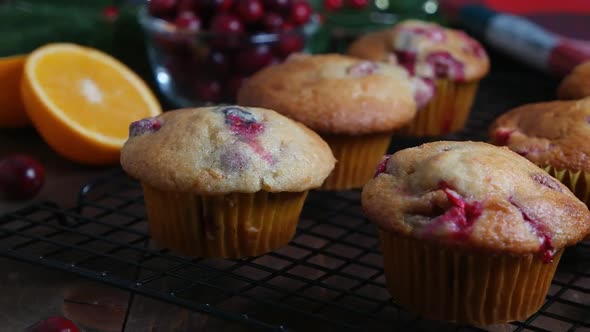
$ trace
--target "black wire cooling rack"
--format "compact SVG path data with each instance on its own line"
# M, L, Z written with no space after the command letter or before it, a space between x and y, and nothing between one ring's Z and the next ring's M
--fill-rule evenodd
M0 216L0 255L73 273L101 282L227 320L244 324L246 331L255 328L284 331L312 330L331 331L351 330L398 331L480 331L484 329L426 320L401 308L392 301L384 287L382 260L374 227L364 217L359 203L360 191L310 193L301 216L296 235L289 245L267 255L239 260L183 258L153 245L148 232L142 193L138 184L125 176L121 170L115 170L81 188L78 205L70 209L63 209L50 202L41 203ZM527 320L494 327L502 331L590 331L590 243L582 243L565 251L543 307ZM484 91L497 97L484 96L480 109L484 110L487 104L494 107L473 114L466 131L449 139L467 140L485 140L486 127L496 115L490 109L504 110L507 105L497 106L498 96L520 87L532 86L537 80L533 77L513 82L514 74L495 74L495 83ZM391 150L419 144L422 140L395 140ZM527 90L520 89L520 95L527 96ZM528 95L536 96L538 91Z
M289 245L267 255L240 260L198 259L179 257L164 249L155 248L150 240L144 215L143 197L139 186L117 169L83 188L77 208L64 210L51 203L41 203L0 217L0 255L75 273L82 276L218 317L272 330L301 330L313 321L318 330L406 330L477 331L482 329L428 321L407 312L392 302L385 289L381 257L374 227L364 219L359 202L360 192L311 192L303 212L296 236ZM590 328L590 244L583 243L568 250L560 265L546 302L541 310L526 321L506 325L507 330L522 331L582 331Z

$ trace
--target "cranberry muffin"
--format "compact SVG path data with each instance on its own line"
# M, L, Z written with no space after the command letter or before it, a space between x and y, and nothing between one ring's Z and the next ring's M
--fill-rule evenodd
M559 87L557 92L559 99L581 99L586 97L590 97L590 61L587 61L576 66L572 72L564 78Z
M387 30L370 33L361 37L350 45L348 53L354 56L375 61L382 61L398 64L406 68L411 75L420 77L434 87L434 97L427 103L418 109L417 115L413 122L401 131L405 135L420 136L436 136L448 134L463 129L467 120L479 82L489 72L489 58L481 45L462 31L444 28L440 25L414 20L402 22Z
M590 203L590 151L590 101L590 97L575 101L559 101L547 102L524 105L509 111L496 119L490 128L490 134L491 142L497 145L505 146L528 159L562 182L581 200L587 204Z
M130 135L121 152L121 165L128 174L140 181L143 189L151 235L156 242L185 255L204 257L219 257L232 258L260 255L287 244L294 234L300 213L308 190L320 186L335 166L335 160L327 144L316 134L301 124L293 121L271 110L236 106L225 106L177 110L130 124Z
M480 142L448 142L442 141L402 150L385 159L378 167L376 177L366 184L362 193L362 206L369 219L377 225L380 235L387 285L392 297L401 304L427 317L469 324L485 325L525 319L539 309L543 303L564 247L576 244L590 231L590 211L564 185L524 158L506 148Z
M372 177L373 167L378 162L389 146L393 131L407 124L414 117L416 110L415 94L423 94L411 80L403 68L383 63L372 62L335 54L321 55L306 55L300 54L287 59L284 63L268 67L258 72L245 83L238 93L238 104L271 108L282 114L301 122L318 133L328 142L338 162L333 172L323 185L322 189L339 190L359 187Z

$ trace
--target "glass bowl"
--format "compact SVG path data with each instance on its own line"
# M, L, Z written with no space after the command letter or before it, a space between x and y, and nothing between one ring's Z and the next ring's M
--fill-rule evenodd
M284 32L276 33L251 33L227 34L202 31L195 32L183 30L162 19L151 16L145 7L139 11L139 21L145 33L148 54L157 84L163 95L176 107L186 107L220 103L234 103L238 89L247 78L257 71L267 66L280 62L294 52L305 52L307 37L317 29L317 19L313 18L307 25Z

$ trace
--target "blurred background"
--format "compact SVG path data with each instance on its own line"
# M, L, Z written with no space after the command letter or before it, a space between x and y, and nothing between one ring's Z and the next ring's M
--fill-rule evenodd
M243 32L250 37L234 47L216 47L224 37L222 32L212 36L211 20L227 1L221 0L130 0L11 0L0 2L0 28L3 32L0 42L0 57L27 53L50 42L71 42L100 49L118 58L143 77L158 95L166 108L195 105L210 102L231 102L241 83L255 71L269 64L280 61L293 52L305 51L313 53L341 52L356 37L366 32L385 28L405 19L415 18L463 28L485 42L485 15L480 9L518 15L560 36L582 40L590 39L589 19L590 2L583 0L541 1L478 0L273 0L255 1L263 6L241 18ZM289 9L280 11L296 2L309 4L309 11L305 5L297 19ZM578 62L590 54L586 51L571 62ZM478 12L463 11L467 7L480 7ZM192 11L199 25L185 13ZM588 47L580 42L580 48Z

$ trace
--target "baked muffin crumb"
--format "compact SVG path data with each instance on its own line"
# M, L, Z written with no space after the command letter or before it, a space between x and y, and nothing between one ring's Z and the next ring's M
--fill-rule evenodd
M365 212L383 231L426 240L440 242L450 246L469 250L518 254L539 253L544 260L549 261L557 249L577 243L590 231L590 211L565 186L552 178L526 159L507 149L480 142L436 142L400 151L388 158L378 168L376 177L363 188L362 203Z
M214 194L220 194L232 192L251 193L263 190L271 192L297 192L320 186L334 168L335 160L329 147L318 135L301 124L291 120L271 110L238 106L219 106L171 111L154 118L140 120L130 124L130 136L121 153L121 164L127 173L160 190Z

